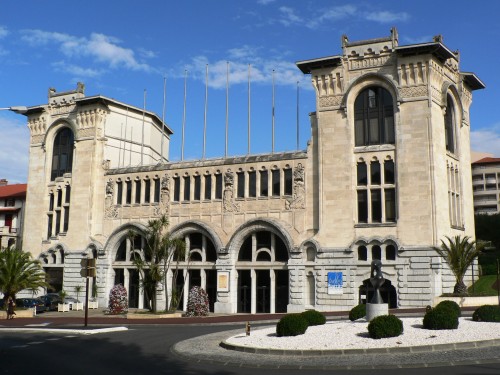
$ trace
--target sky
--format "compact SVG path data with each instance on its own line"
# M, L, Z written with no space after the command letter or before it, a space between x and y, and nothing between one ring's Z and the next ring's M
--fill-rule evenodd
M486 85L486 89L474 91L471 112L471 146L473 150L488 152L500 158L500 111L495 110L500 98L500 76L498 69L500 58L500 26L497 19L500 2L492 1L478 3L462 0L452 2L384 0L373 1L301 0L223 0L143 1L123 0L119 2L90 0L82 2L26 0L20 1L0 1L0 107L43 105L47 103L49 87L62 92L76 89L77 82L84 82L86 96L103 95L157 113L161 118L165 108L165 120L174 133L171 138L170 161L181 160L183 123L185 128L184 161L203 157L203 135L206 128L206 158L286 151L305 149L310 135L309 113L315 111L314 94L309 76L302 74L295 64L299 61L341 54L341 35L346 34L350 41L389 36L391 27L397 27L400 45L428 42L437 34L441 34L447 47L452 50L460 50L461 70L475 73ZM29 133L24 116L0 110L0 177L15 183L27 182L29 151ZM248 110L250 106L250 141L248 137ZM272 140L274 98L274 146ZM226 147L226 118L228 126L228 142ZM250 105L248 99L250 70Z

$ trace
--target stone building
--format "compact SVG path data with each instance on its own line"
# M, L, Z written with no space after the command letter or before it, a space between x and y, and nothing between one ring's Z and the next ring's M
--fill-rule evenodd
M472 162L472 177L474 201L474 209L476 214L495 214L500 213L500 158L490 157L486 157Z
M168 162L169 129L156 115L102 96L85 97L82 84L75 91L62 93L49 90L49 104L31 107L27 114L31 137L30 169L24 247L41 259L54 285L69 292L85 281L79 274L81 257L97 257L97 275L92 281L97 287L99 301L105 304L112 285L122 283L127 287L131 307L143 307L145 303L138 272L130 260L145 247L143 234L148 220L163 214L168 216L170 236L185 239L190 258L179 261L182 271L177 277L177 286L187 291L196 284L208 290L211 311L227 313L290 312L313 308L320 310L346 310L371 297L368 285L371 260L381 259L386 281L381 294L392 308L431 305L433 296L453 290L454 278L432 249L444 236L465 235L474 237L474 227L469 142L470 129L469 114L473 90L485 87L473 73L459 71L460 55L446 48L440 36L428 43L400 46L395 28L389 37L353 42L343 35L341 55L297 62L298 69L310 75L316 94L316 108L311 117L311 136L306 151L176 162ZM171 289L174 276L170 271L166 288ZM165 304L162 289L158 293L160 307Z
M24 211L26 200L27 184L10 184L9 186L7 179L0 179L0 248L15 246L21 249L22 246L23 226L24 216Z

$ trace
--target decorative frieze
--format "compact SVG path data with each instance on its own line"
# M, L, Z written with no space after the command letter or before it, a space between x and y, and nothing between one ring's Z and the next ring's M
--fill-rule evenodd
M107 183L106 182L105 201L105 218L108 219L113 219L118 217L118 210L117 206L113 205L114 199L114 183L112 179L109 179Z
M30 118L28 121L28 128L29 128L32 135L42 135L46 132L47 128L47 124L46 117L42 116L34 118Z
M400 89L400 93L402 98L407 98L424 97L428 96L428 90L427 86L414 86L410 87L404 87Z
M337 96L319 97L319 106L320 108L329 107L337 107L341 105L342 100L342 96L341 95Z
M240 212L240 205L234 202L234 173L229 169L225 172L224 179L224 185L223 202L224 212Z
M301 209L305 209L305 174L303 165L300 162L295 168L293 174L293 196L285 201L285 206L286 210Z
M391 55L387 55L383 56L366 57L358 59L349 59L349 69L354 70L370 68L379 67L387 64L391 57Z

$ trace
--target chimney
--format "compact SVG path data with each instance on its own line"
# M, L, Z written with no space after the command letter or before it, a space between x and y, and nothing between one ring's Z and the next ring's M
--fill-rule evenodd
M0 186L4 186L8 185L8 183L7 179L0 179Z

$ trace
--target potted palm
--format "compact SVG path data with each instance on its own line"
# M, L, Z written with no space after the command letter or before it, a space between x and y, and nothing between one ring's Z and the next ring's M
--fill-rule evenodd
M88 308L91 309L97 309L98 307L98 299L97 301L98 289L97 284L94 282L92 286L92 296L88 302Z
M61 300L61 303L58 304L58 312L69 312L69 304L65 303L65 299L67 295L67 293L63 290L62 290L58 293Z
M78 311L79 310L83 310L83 304L79 299L79 295L83 288L81 285L78 285L74 287L74 289L76 293L76 297L77 301L75 305L77 305L73 308Z

